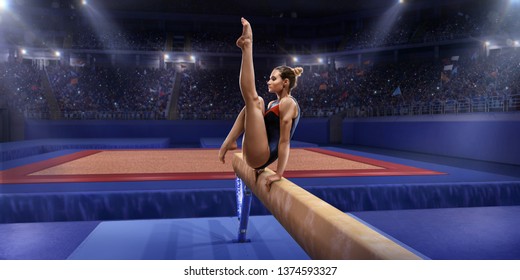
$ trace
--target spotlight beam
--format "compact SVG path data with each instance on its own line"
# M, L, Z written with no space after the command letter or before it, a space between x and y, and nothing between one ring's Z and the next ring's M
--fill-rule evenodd
M7 0L0 0L0 12L1 12L8 9L8 5Z

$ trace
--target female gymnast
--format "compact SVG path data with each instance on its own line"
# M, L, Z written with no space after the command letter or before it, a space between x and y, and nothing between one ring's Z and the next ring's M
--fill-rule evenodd
M270 188L272 182L280 180L285 170L289 156L290 140L300 119L300 108L295 98L291 96L291 91L296 85L297 79L304 70L300 67L293 68L286 66L279 66L273 69L270 78L267 82L269 93L276 93L277 99L270 102L265 113L264 101L257 93L255 83L253 60L253 38L250 23L242 17L243 32L236 44L242 51L242 58L239 81L240 89L246 105L239 114L231 130L221 146L218 157L221 162L225 163L225 155L228 150L233 150L237 148L236 140L243 132L242 150L245 162L257 171L258 175L266 167L278 158L276 173L266 178L266 186Z

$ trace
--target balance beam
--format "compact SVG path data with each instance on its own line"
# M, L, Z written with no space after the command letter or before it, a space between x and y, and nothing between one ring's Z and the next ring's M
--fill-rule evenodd
M415 254L370 228L354 218L344 213L288 180L284 178L279 181L272 183L270 192L265 185L266 177L275 173L268 168L256 178L255 170L247 165L243 158L241 153L236 153L231 164L237 176L259 199L264 205L312 259L331 259L335 260L344 259L385 259L400 260L407 259L416 260L421 258Z

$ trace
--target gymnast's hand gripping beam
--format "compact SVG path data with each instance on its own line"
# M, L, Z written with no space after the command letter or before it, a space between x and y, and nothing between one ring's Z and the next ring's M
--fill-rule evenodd
M265 185L266 177L273 174L273 170L267 169L257 177L253 168L249 167L243 159L241 153L236 153L231 164L237 176L256 196L312 259L389 259L398 260L409 259L416 260L422 258L352 217L346 214L284 178L279 181L273 182L269 191ZM245 196L245 209L240 218L239 241L244 243L250 204L250 196Z

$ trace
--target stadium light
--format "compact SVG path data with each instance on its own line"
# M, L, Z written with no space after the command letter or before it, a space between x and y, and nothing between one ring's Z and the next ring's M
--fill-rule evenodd
M319 64L323 63L324 59L323 61L323 58L318 58L318 63L321 63Z
M490 41L486 41L485 44L486 47L490 46Z
M399 0L399 3L402 4L404 3L404 0Z
M0 0L0 11L6 10L8 6L7 0Z
M516 47L520 46L520 41L519 40L515 40L514 42L514 46Z
M298 57L293 57L292 61L293 59L293 62L298 62L299 61Z
M193 55L190 56L191 61L196 61L196 57Z
M82 5L87 5L88 3L88 1L86 0L82 0L81 4L82 2Z
M54 55L57 57L60 57L61 55L62 54L58 51L55 51Z
M167 54L164 54L164 59L166 60L170 58L171 57Z
M26 49L21 49L21 54L23 55L27 54L27 53Z

